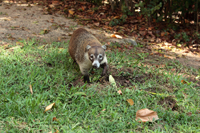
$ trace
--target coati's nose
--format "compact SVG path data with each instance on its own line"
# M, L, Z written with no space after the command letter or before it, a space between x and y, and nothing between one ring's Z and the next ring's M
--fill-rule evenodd
M94 64L93 67L97 68L97 64Z
M100 64L98 60L95 60L92 64L93 67L98 68L99 68Z

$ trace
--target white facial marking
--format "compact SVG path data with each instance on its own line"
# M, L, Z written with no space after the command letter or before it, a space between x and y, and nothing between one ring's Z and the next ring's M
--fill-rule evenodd
M92 53L90 56L91 61L94 57L94 55Z
M97 59L93 61L92 66L96 66L98 69L100 66L100 64L98 60Z
M98 59L102 60L103 56L102 58L102 54L99 54L98 57Z
M105 54L104 57L102 61L101 60L101 64L102 64L106 63L107 65L107 58Z

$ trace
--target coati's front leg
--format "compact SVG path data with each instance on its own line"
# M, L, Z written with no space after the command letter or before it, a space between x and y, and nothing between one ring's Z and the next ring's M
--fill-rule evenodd
M84 75L84 83L87 83L85 82L90 83L89 79L89 75Z
M81 73L84 75L84 83L87 83L85 82L90 83L89 78L89 72L88 74L89 70L90 69L84 68L80 66Z
M105 64L101 64L101 66L103 69L102 76L106 74L107 73L107 69L108 69L107 63L103 63Z

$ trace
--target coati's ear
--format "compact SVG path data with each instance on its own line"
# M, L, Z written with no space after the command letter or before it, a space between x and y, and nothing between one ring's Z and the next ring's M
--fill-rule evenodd
M106 49L106 45L103 45L102 47L105 51Z
M86 51L88 51L91 47L92 46L88 45L86 47Z

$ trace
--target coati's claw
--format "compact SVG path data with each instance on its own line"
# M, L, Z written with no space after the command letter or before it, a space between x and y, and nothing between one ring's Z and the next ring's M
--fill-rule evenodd
M84 77L84 83L90 83L89 78L89 76L87 75L85 76Z

